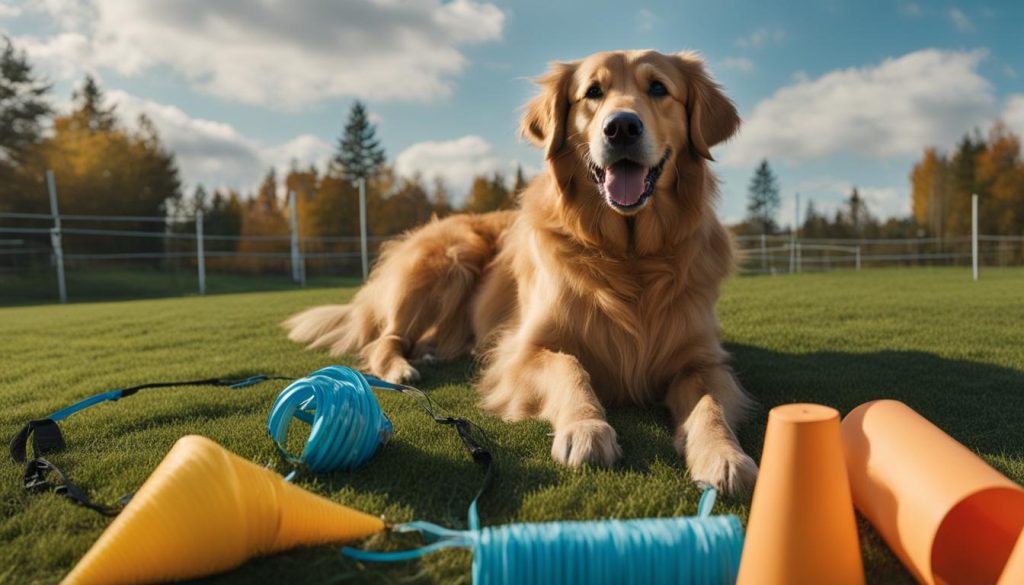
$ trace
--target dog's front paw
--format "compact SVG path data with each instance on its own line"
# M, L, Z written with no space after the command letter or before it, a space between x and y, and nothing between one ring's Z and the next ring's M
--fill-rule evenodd
M420 375L417 369L404 359L394 359L384 372L382 372L381 378L389 382L400 384L414 382L420 380Z
M734 495L748 494L752 491L758 472L758 467L754 460L737 446L729 446L710 452L704 453L700 456L693 458L688 462L691 478L695 481L708 483L723 493Z
M616 431L604 420L581 420L557 430L554 437L552 448L552 457L560 463L575 468L585 463L589 463L607 467L612 465L621 455L621 449L618 444Z

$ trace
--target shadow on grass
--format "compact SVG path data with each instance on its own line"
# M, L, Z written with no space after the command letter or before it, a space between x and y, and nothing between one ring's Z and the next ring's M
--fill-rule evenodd
M914 351L884 351L859 354L832 352L818 352L803 354L782 353L748 345L730 344L726 347L733 355L733 366L742 384L758 402L757 409L740 433L744 446L758 459L761 450L768 411L776 405L792 402L816 402L835 407L844 415L859 405L872 400L888 398L902 401L974 451L985 454L1024 457L1024 426L1019 424L1019 413L1024 411L1024 371L971 361L944 358L933 354Z
M987 364L947 358L918 351L884 351L860 354L821 352L802 354L784 353L746 345L732 344L727 346L734 356L733 365L742 384L759 403L750 421L738 431L743 447L759 460L769 411L775 405L793 402L814 402L834 406L843 415L865 402L886 398L902 401L973 451L990 456L1024 457L1024 426L1019 424L1019 413L1024 411L1024 371ZM865 566L872 583L912 583L913 579L868 522L858 513L857 520ZM1024 478L998 461L989 459L989 463L1017 482L1024 482Z

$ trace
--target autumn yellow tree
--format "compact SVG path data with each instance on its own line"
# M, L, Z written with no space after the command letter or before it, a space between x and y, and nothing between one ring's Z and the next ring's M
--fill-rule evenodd
M238 266L252 272L263 272L268 270L283 272L287 270L290 245L287 237L290 233L287 221L279 200L277 190L278 185L275 172L272 168L266 175L255 196L244 204L241 231L242 238L238 250L244 255L239 258Z
M43 178L47 169L54 171L61 213L69 214L149 216L164 216L172 204L181 199L181 184L174 154L165 149L152 122L141 115L133 129L126 128L116 115L116 107L108 104L99 86L92 77L88 77L73 96L73 110L54 119L51 135L29 151L23 172L35 179L37 208L48 207ZM158 238L120 238L81 236L69 237L65 241L66 247L80 252L155 251L162 248L163 242ZM118 230L162 231L164 226L158 222L118 223Z
M915 218L919 224L927 226L931 232L937 236L941 236L943 232L943 204L947 198L947 187L946 183L947 161L935 148L926 148L922 160L915 165L910 176L911 183L912 211Z
M977 156L977 178L979 190L984 201L979 214L980 228L983 232L1002 234L1017 234L1024 231L1024 162L1021 158L1021 142L1019 137L1015 135L1002 123L997 123L989 133L987 148Z
M1001 123L996 123L985 140L977 132L963 136L949 157L944 156L934 147L925 150L921 160L916 163L910 175L913 212L916 220L927 227L932 234L941 237L967 236L970 232L972 194L979 196L979 228L982 233L1012 235L1024 233L1024 162L1021 157L1021 139Z
M504 209L509 209L515 207L515 200L512 194L505 185L503 176L499 173L495 172L490 178L485 175L479 175L474 178L464 209L468 212L481 213Z

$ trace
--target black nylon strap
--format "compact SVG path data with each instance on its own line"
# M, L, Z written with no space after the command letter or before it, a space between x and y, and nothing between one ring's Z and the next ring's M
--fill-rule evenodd
M448 417L449 418L434 418L439 424L453 425L458 433L460 438L475 462L484 469L484 479L473 501L479 500L489 489L496 473L496 466L490 452L478 443L472 433L474 428L479 428L470 421L465 419Z
M59 427L55 421L46 418L30 421L25 424L12 438L10 445L10 455L15 462L22 463L27 460L27 448L28 438L32 435L34 454L39 455L60 451L66 446Z
M77 504L93 510L105 516L116 516L124 507L131 495L125 496L116 506L108 506L93 502L86 492L70 481L62 470L54 464L43 458L36 458L27 462L24 474L24 486L26 490L37 493L51 491L68 499ZM52 482L48 479L50 475L55 475L57 482Z
M17 463L26 463L28 439L32 437L34 459L27 461L24 474L24 488L32 492L52 491L76 503L107 516L116 516L130 498L130 494L113 507L94 503L86 492L70 481L61 469L39 455L56 452L64 449L66 444L57 422L50 418L28 421L12 438L10 444L10 456ZM100 394L114 394L112 398L104 398L100 401L116 400L133 395L143 389L190 386L225 386L235 388L244 387L268 380L294 380L290 377L257 375L245 378L213 378L174 382L162 382L146 383ZM70 413L59 411L50 415L63 417L76 411L73 406ZM80 405L85 408L102 402ZM48 479L51 475L57 479L54 483Z

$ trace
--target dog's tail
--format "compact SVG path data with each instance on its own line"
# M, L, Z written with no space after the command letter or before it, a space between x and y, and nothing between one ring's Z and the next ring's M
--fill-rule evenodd
M293 341L306 344L311 348L329 348L332 354L337 355L356 349L367 342L372 332L366 331L368 323L358 305L351 304L347 305L326 305L314 307L294 315L282 323L283 327L289 331L288 338Z

